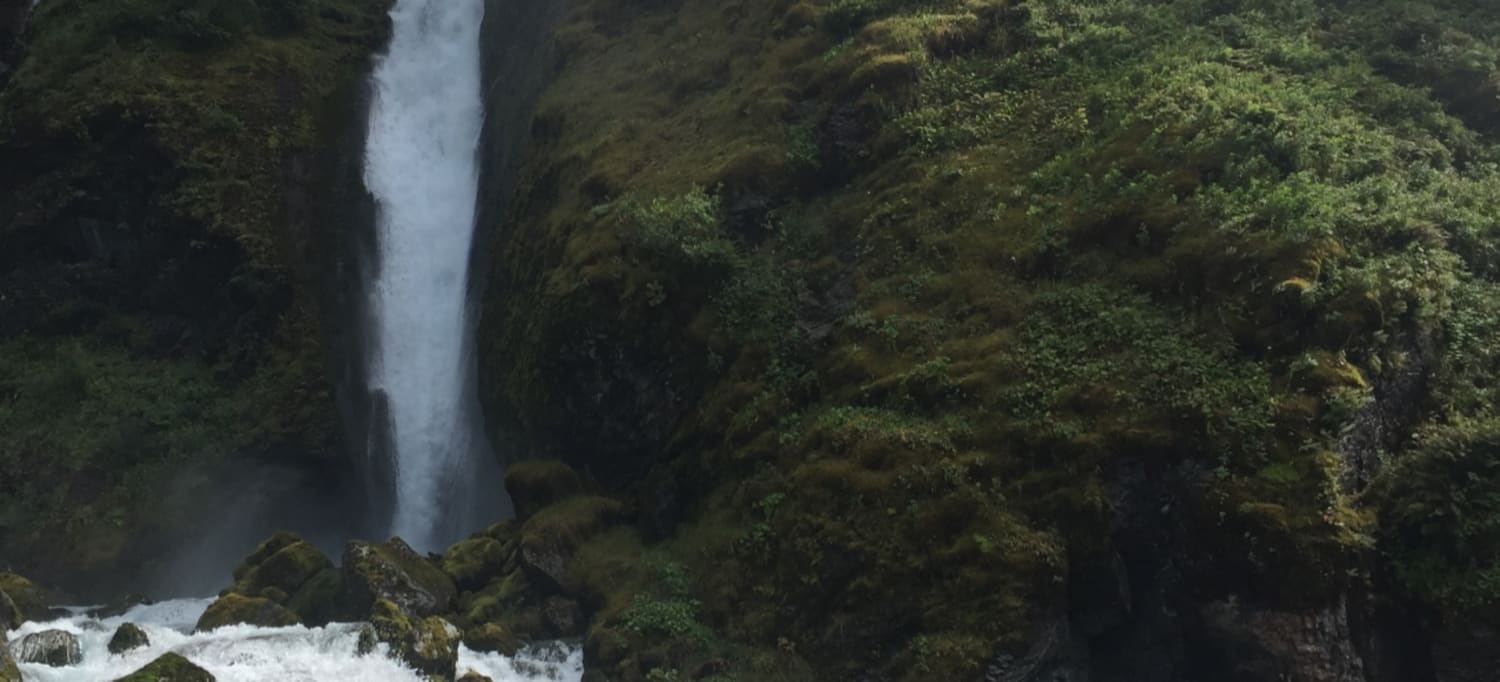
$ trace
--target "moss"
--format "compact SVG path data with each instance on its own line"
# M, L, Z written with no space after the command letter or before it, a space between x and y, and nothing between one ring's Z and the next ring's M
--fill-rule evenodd
M486 623L465 631L463 638L464 645L475 651L484 652L497 652L509 656L514 656L523 643L516 635L503 626L495 623Z
M270 599L259 597L249 597L232 593L217 599L202 615L195 626L195 631L205 632L229 625L246 624L264 627L278 627L299 624L298 616Z
M208 672L181 655L169 652L159 657L144 667L123 678L118 682L213 682L215 678Z
M25 620L41 620L48 611L48 600L44 591L25 577L12 573L0 573L0 592L6 595L15 609L15 627Z
M263 596L266 591L274 589L285 595L295 594L314 578L334 568L330 559L315 547L299 538L295 541L288 543L256 562L251 562L268 547L264 544L241 568L246 569L232 589L236 592L248 596ZM237 569L235 574L240 574L241 570Z
M456 628L439 617L414 618L407 615L392 601L381 599L372 606L370 621L379 640L389 644L395 656L423 675L435 679L454 679L460 636Z
M310 626L320 626L345 617L344 586L341 571L330 566L316 573L284 601L283 605L297 617L301 622Z
M545 508L527 521L522 527L519 549L522 564L537 578L562 587L568 582L567 571L573 555L586 540L619 521L622 514L622 505L616 501L605 497L591 496L573 498Z
M515 506L518 518L523 521L544 507L583 493L582 481L574 470L562 462L551 460L536 460L516 463L508 467L505 480L506 490Z
M424 616L447 612L458 593L452 579L434 563L418 554L400 538L393 538L380 546L359 541L351 541L346 547L342 569L354 602L349 605L357 612L361 612L371 604L382 599L393 600L414 614Z
M483 537L461 541L444 553L442 565L444 572L452 578L460 590L471 590L479 588L486 584L492 579L503 575L513 564L514 544L510 548L510 553L500 542L488 537Z

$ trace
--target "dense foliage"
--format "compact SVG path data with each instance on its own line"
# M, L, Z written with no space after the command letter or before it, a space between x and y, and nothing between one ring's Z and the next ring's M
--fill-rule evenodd
M732 639L767 647L800 643L816 669L881 670L893 679L971 679L997 651L1021 652L1067 598L1069 577L1110 551L1110 534L1132 489L1122 473L1142 466L1171 489L1180 551L1217 568L1189 579L1193 590L1298 608L1314 606L1370 575L1371 548L1396 561L1399 590L1472 605L1495 605L1489 499L1482 494L1496 371L1495 289L1497 44L1500 11L1474 2L847 0L654 6L580 1L558 35L566 66L542 104L521 206L498 250L486 331L490 407L560 455L602 470L634 457L643 509L685 504L662 547L696 569L697 614ZM671 424L660 436L619 444L590 409ZM1442 434L1414 445L1410 435L1433 426ZM1468 476L1474 492L1458 495L1449 482ZM1400 485L1369 487L1379 477L1403 477ZM622 399L612 384L649 392Z

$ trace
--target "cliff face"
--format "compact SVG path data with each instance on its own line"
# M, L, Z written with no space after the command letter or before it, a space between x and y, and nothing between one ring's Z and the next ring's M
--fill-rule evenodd
M370 57L385 41L387 2L333 1L304 4L140 0L106 3L54 0L38 5L23 36L25 56L0 94L0 413L0 551L17 569L55 577L57 585L106 592L163 566L151 561L227 499L254 504L257 468L282 462L301 479L322 468L341 467L320 315L318 278L343 258L338 232L346 228L324 209L363 147L339 142L364 113L359 88ZM15 23L0 5L0 61L20 52L2 42Z
M561 68L540 101L514 207L481 225L496 232L481 331L481 392L501 438L568 461L634 503L637 529L606 541L666 561L671 571L599 589L588 657L595 674L626 680L714 671L855 680L1351 680L1468 679L1493 591L1495 497L1478 489L1441 504L1442 491L1493 482L1494 347L1496 142L1493 126L1497 65L1494 9L1474 2L1327 3L817 0L752 2L576 0L554 34ZM580 558L579 575L612 570Z

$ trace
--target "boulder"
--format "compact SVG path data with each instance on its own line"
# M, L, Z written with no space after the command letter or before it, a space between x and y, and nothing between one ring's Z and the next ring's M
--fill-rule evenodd
M196 625L195 631L201 632L210 631L227 625L246 624L267 627L272 627L293 625L299 622L295 614L273 601L263 597L248 597L239 594L231 593L216 600L202 615Z
M534 577L559 590L565 590L567 569L575 552L589 538L619 521L622 514L622 505L617 501L602 497L592 496L574 498L547 507L525 522L522 528L519 555L520 564Z
M234 571L236 583L231 590L248 597L271 596L270 590L278 590L285 595L295 595L309 582L333 567L332 561L319 550L299 537L289 533L280 533L263 544Z
M108 651L113 654L119 654L131 650L149 645L149 637L140 627L131 623L124 623L117 628L107 645Z
M89 610L87 614L90 618L102 620L121 616L137 606L153 604L152 600L142 595L132 594L120 598L105 606Z
M331 565L307 581L282 604L291 611L305 624L311 626L322 626L341 618L343 610L344 585L341 571Z
M370 613L373 605L380 600L388 600L410 615L420 617L440 614L448 611L457 595L457 589L452 579L433 563L422 557L399 538L393 538L380 546L358 540L347 543L343 558L343 579L349 606L358 614Z
M28 635L20 641L17 657L21 663L32 663L43 664L54 667L64 667L78 664L83 659L80 643L76 635L66 631L53 629L39 632Z
M214 676L177 653L166 653L139 670L114 682L215 682Z
M4 592L0 590L0 634L10 629L19 627L25 620L19 608L9 596Z
M476 592L465 592L459 600L459 609L465 626L495 621L503 617L507 613L514 612L532 590L531 583L524 571L518 569L510 572L500 579L492 582L481 590Z
M561 462L553 460L536 460L511 464L506 474L504 485L513 503L517 518L524 521L548 506L583 493L582 480L572 468Z
M491 678L473 670L467 670L465 674L458 678L457 682L493 682L492 678Z
M460 634L457 628L442 618L431 616L420 619L410 616L391 600L380 599L373 606L370 621L377 639L388 644L393 655L424 676L453 679L456 672Z
M44 620L48 612L47 597L43 590L24 577L11 573L0 573L0 591L8 596L21 616L21 621L37 621Z
M508 571L514 556L514 544L509 546L491 537L480 536L457 543L444 554L442 569L454 582L459 589L469 591L480 589L490 582Z
M514 656L524 643L516 634L509 629L497 623L488 623L471 628L465 632L463 640L464 645L477 652L496 652L509 656Z

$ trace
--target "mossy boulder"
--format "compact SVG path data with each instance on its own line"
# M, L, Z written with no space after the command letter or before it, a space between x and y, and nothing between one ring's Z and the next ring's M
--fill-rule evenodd
M9 596L0 590L0 634L11 628L19 627L25 621L19 608Z
M28 579L13 573L0 573L0 591L8 596L20 618L17 623L29 620L34 621L44 619L48 611L48 600L44 591Z
M492 678L484 675L473 670L468 670L460 677L459 677L457 682L493 682Z
M393 538L384 544L376 545L361 541L351 541L345 547L342 571L349 604L356 613L366 613L379 600L389 600L406 613L420 617L448 612L457 595L457 588L451 578L432 562L418 554L400 538Z
M567 569L574 554L584 541L620 521L623 514L623 507L618 501L598 496L572 498L552 505L540 511L523 525L520 544L520 562L532 576L558 589L564 589L567 584Z
M526 520L545 507L583 493L582 480L574 470L566 464L553 460L533 460L510 465L506 475L505 488L511 498L518 519Z
M4 628L0 628L0 682L22 682L21 674L17 663L7 646L3 643L4 633Z
M248 596L264 596L268 590L277 589L288 595L296 594L308 581L334 567L332 561L315 547L293 534L281 533L264 543L234 571L236 583L232 591Z
M457 543L445 553L442 563L442 571L452 578L458 588L464 590L480 589L493 579L503 575L514 566L515 543L507 545L491 537L480 536Z
M329 566L310 578L293 594L282 603L290 611L297 615L301 622L310 626L322 626L341 618L344 611L344 585L342 575L339 569Z
M372 605L370 621L377 639L388 644L393 655L421 674L433 679L454 679L460 642L460 630L440 617L432 616L421 618L410 616L397 604L387 599L379 599Z
M532 593L533 584L524 571L519 568L508 573L500 579L493 581L477 592L466 592L459 598L459 611L464 622L470 624L477 624L495 621L516 610Z
M295 625L300 621L295 614L276 602L263 597L249 597L235 593L231 593L217 599L204 613L196 624L195 631L202 632L210 631L227 625L246 624L267 627Z
M463 640L464 645L475 651L482 652L496 652L509 656L514 656L524 643L513 631L506 627L497 623L486 623L469 629L464 633Z
M215 682L215 677L210 673L179 654L169 652L159 657L141 669L114 682Z
M113 654L119 654L131 650L149 645L149 637L140 627L132 623L124 623L117 628L107 645L108 651Z

